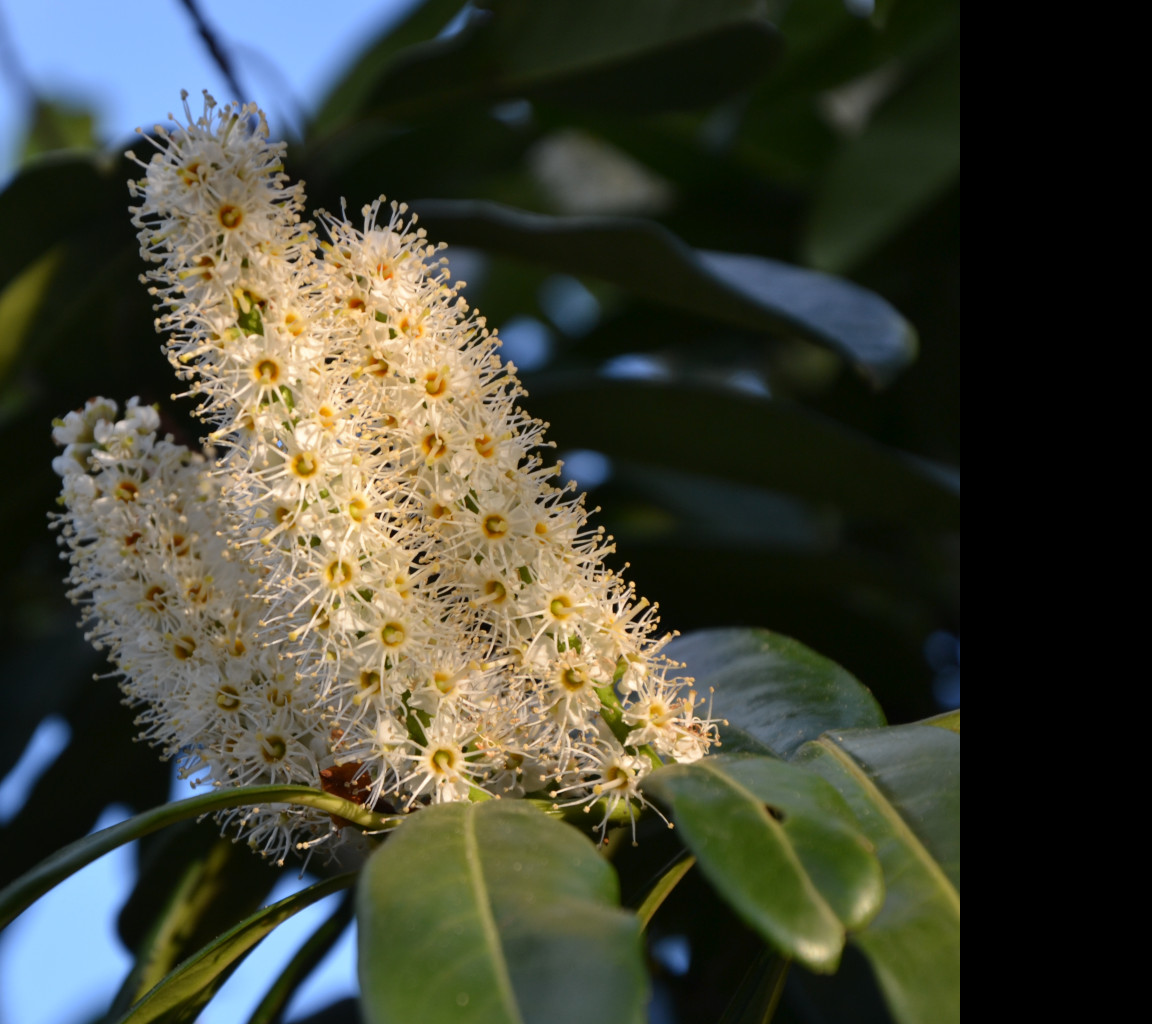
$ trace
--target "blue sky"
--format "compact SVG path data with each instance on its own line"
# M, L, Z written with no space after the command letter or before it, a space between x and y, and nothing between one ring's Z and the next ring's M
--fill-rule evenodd
M178 107L181 88L195 96L206 87L222 102L233 98L179 0L0 0L0 30L3 34L0 66L14 58L19 71L43 97L70 99L97 109L101 136L109 145L127 141L137 126L150 126ZM197 0L197 5L231 57L242 86L270 113L274 132L298 121L300 111L312 109L333 81L409 0L342 0L337 4L317 4L312 0ZM0 69L0 169L10 171L25 109L10 67Z
M233 98L178 0L0 0L0 182L11 174L28 110L18 80L25 79L43 98L68 100L95 109L100 137L106 146L129 142L136 126L150 126L178 107L181 88L195 96L206 87L222 102ZM115 936L114 918L130 884L128 851L121 851L88 868L20 918L0 936L0 1024L74 1024L107 1003L129 966ZM318 6L313 0L197 0L200 9L230 55L242 86L268 111L274 134L291 128L409 0L348 0ZM225 1024L245 1020L268 979L330 910L327 901L300 915L259 947L201 1018L202 1024ZM302 1016L351 991L354 985L353 944L350 933L324 970L322 983L301 994L290 1016ZM31 757L0 796L0 815L8 816L37 764ZM60 732L49 727L40 737L41 762L59 748ZM274 899L305 883L291 875ZM113 824L125 811L110 807L100 825Z

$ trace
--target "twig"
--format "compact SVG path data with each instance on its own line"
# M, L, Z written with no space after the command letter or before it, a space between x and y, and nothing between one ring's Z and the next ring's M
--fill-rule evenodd
M195 0L180 0L190 14L201 37L204 41L213 59L219 67L236 99L242 101L244 97L243 91L240 86L228 58L225 54L212 30L208 25L196 5Z

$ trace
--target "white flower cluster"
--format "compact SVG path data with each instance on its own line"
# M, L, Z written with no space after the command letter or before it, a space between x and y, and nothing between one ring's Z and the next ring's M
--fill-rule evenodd
M210 460L157 436L157 414L131 401L120 419L114 404L99 398L57 424L66 511L61 518L76 599L87 603L92 638L109 649L149 740L181 760L186 773L222 786L286 781L321 787L377 810L399 814L439 801L534 795L568 805L604 800L606 813L639 799L637 783L656 763L698 759L715 741L715 730L660 652L654 608L603 563L607 538L588 525L582 497L554 484L558 468L542 463L543 426L516 406L523 390L482 320L471 313L437 251L401 205L364 207L362 226L321 213L323 236L301 218L303 191L282 173L283 144L269 144L264 116L253 107L218 109L206 94L203 115L160 137L143 179L130 183L137 227L170 358L212 427ZM339 824L309 809L275 808L246 817L248 840L272 857L339 833Z

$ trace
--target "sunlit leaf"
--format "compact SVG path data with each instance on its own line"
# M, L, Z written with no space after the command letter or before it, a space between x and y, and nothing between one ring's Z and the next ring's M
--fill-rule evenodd
M773 758L739 754L710 757L692 764L667 766L645 778L644 790L669 806L684 845L696 856L701 871L733 910L780 952L819 972L834 971L839 961L847 929L860 929L877 911L884 897L880 867L868 841L861 835L845 803L833 789L815 775Z
M888 894L882 910L868 927L852 938L871 963L889 1005L900 1024L948 1024L959 1020L960 993L959 802L959 735L944 728L914 725L872 730L853 730L831 733L803 747L795 762L823 776L841 792L875 847L883 867Z
M358 897L359 957L363 1008L368 1024L572 1024L637 1024L642 1021L646 984L637 919L619 909L616 875L591 842L570 827L519 803L493 801L477 804L447 804L429 808L413 818L375 853L364 870Z

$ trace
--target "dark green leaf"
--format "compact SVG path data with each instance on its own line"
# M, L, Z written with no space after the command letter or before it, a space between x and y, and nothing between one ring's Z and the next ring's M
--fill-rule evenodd
M960 529L959 486L932 466L881 445L834 422L790 404L727 391L683 385L611 380L575 374L534 381L530 398L532 412L552 425L548 436L562 446L589 448L616 457L738 480L817 501L828 501L847 514L943 529Z
M108 1016L119 1017L186 957L256 910L267 896L278 877L278 871L247 848L221 836L212 824L184 821L166 830L143 855L136 885L118 920L118 931L127 948L135 952L137 959Z
M11 686L7 697L5 713L0 719L0 779L9 772L20 757L24 746L42 718L51 713L64 714L78 693L91 686L91 676L99 663L97 656L85 641L72 616L65 613L45 629L43 636L23 637L24 642L5 654L0 663L0 678L17 681L38 680L35 686Z
M772 1019L782 994L791 961L765 948L748 969L740 985L733 994L718 1024L768 1024Z
M120 1020L119 1024L149 1024L162 1020L194 1020L197 1012L209 1001L253 947L282 922L321 899L354 884L358 874L350 872L315 884L252 915L175 969L147 994Z
M684 843L697 858L699 867L728 904L778 951L817 971L834 972L844 945L846 929L860 929L879 910L884 892L880 867L869 843L860 833L846 804L832 788L813 774L772 758L740 754L712 757L687 765L670 765L647 776L643 789L669 806Z
M431 42L433 53L440 44L432 42L439 32L463 7L463 0L419 0L399 23L388 27L377 42L373 44L335 86L320 106L312 122L313 130L326 131L354 120L356 115L372 102L371 97L378 92L400 54L404 54L403 60L411 60L417 51L406 53L407 48Z
M302 983L338 941L352 918L353 902L349 893L333 913L309 938L300 948L270 988L249 1020L249 1024L275 1024L280 1020L291 998Z
M385 40L383 53L357 67L354 86L335 94L358 103L360 113L390 120L426 116L472 101L486 102L521 96L586 107L641 112L708 105L746 86L766 70L776 51L776 34L757 0L714 0L706 5L688 0L637 0L622 6L610 0L553 0L543 5L529 0L494 0L485 7L474 7L453 33L397 53L391 40ZM331 104L325 107L321 127L347 113Z
M273 785L220 790L158 807L88 836L56 852L0 892L0 928L4 927L34 901L61 881L109 851L173 823L227 808L284 803L316 808L371 828L380 828L386 821L357 804L333 795L301 786Z
M641 927L646 928L659 907L675 888L680 881L695 864L695 858L690 856L677 861L658 878L636 911Z
M807 338L836 352L877 383L887 382L910 362L916 351L916 331L884 299L850 282L759 256L693 249L658 224L645 220L599 217L552 217L485 202L425 200L413 204L433 237L607 281L645 298L740 327Z
M36 326L36 314L48 298L49 289L63 256L62 249L55 246L37 260L31 262L0 291L0 322L5 326L0 335L0 382L4 379L7 372Z
M929 67L883 106L860 137L850 142L832 162L816 198L806 243L807 256L815 266L842 273L860 262L959 178L960 162L959 114L960 88L959 48L929 63Z
M60 154L40 158L23 169L0 194L0 220L9 239L19 239L19 243L0 247L0 286L4 286L63 239L85 226L90 221L93 205L103 201L108 185L100 171L98 157Z
M831 733L801 749L795 762L823 776L843 794L881 858L888 892L884 907L869 927L852 938L871 963L888 1003L900 1024L948 1024L959 1020L960 989L959 814L959 735L946 729L914 725L882 729Z
M740 747L756 750L758 746L780 758L789 758L802 744L831 729L882 726L885 722L883 712L868 690L844 669L794 640L765 630L735 628L699 631L677 638L665 649L668 656L685 664L685 670L702 693L712 689L712 715L729 720L723 735Z
M65 712L72 732L67 746L37 780L19 813L0 830L0 847L5 848L0 884L5 884L27 872L26 879L37 876L60 847L83 839L109 804L120 800L134 807L149 807L166 798L170 783L170 771L146 744L132 742L137 732L132 713L123 703L115 686L93 684L90 671L99 664L84 659L82 651L73 670L87 670ZM0 908L10 889L0 892ZM0 928L6 918L0 910ZM65 641L62 650L72 646Z
M434 806L415 816L375 853L364 870L358 896L361 990L367 1024L584 1024L638 1024L642 1019L646 985L637 920L619 909L616 875L590 842L573 829L519 803L493 802Z

